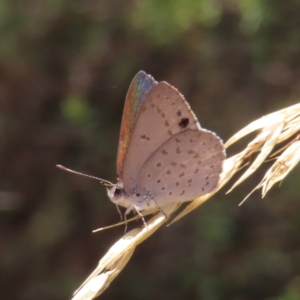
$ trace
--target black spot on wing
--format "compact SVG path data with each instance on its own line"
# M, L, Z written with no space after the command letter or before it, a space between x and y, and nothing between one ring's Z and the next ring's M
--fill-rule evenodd
M189 122L189 118L182 118L178 124L180 128L184 129L188 126Z

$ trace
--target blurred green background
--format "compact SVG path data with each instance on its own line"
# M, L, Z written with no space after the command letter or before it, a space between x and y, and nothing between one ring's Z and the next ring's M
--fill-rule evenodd
M99 260L125 230L121 227L94 234L91 230L118 222L119 215L107 196L105 189L95 181L63 172L55 168L56 163L63 164L71 168L115 182L116 178L115 165L119 132L125 95L133 76L140 70L144 70L158 80L165 80L179 89L187 98L203 127L215 131L224 141L248 123L263 115L299 102L300 88L300 2L293 0L109 0L77 1L59 0L29 1L0 0L0 231L0 299L45 300L68 299L96 266ZM114 299L293 300L300 299L300 225L299 168L296 168L279 188L275 187L262 201L258 191L241 207L236 206L261 180L266 169L260 171L227 196L224 189L193 213L171 226L162 228L138 248L128 265L100 298ZM229 156L238 151L229 149Z

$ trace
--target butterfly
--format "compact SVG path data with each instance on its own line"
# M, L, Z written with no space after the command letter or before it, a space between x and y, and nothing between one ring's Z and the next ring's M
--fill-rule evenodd
M140 70L131 82L126 98L120 134L117 158L117 184L97 178L107 189L108 196L112 202L127 209L125 215L132 210L141 211L154 208L160 208L168 204L186 202L213 191L218 185L224 161L226 156L222 140L216 134L201 127L195 115L187 102L177 89L166 82L157 82L149 75Z

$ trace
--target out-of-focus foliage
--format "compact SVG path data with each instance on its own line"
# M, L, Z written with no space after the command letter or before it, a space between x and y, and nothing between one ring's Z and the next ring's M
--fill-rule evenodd
M90 230L117 222L120 217L108 199L104 188L96 182L57 170L54 166L59 163L80 171L115 181L115 166L119 129L126 90L135 73L142 69L151 74L158 80L165 80L177 87L187 98L203 126L217 132L224 140L247 124L263 115L299 102L300 86L300 1L283 1L184 0L164 1L155 0L131 1L112 0L90 1L18 1L0 0L0 267L0 299L67 299L93 269L102 255L123 233L123 227L92 235ZM300 228L299 170L297 166L279 188L275 187L261 200L258 191L241 207L236 206L263 177L264 171L253 176L226 197L222 191L192 214L167 228L163 228L138 248L128 265L102 296L106 299L155 299L256 300L300 300ZM241 150L238 144L230 153Z
M220 20L221 8L221 3L218 1L198 0L189 0L185 1L179 0L168 0L164 1L155 0L151 1L136 1L137 8L133 11L131 15L133 23L138 28L144 31L148 35L152 42L163 45L169 44L173 40L179 38L190 30L194 26L198 24L208 25L214 25Z

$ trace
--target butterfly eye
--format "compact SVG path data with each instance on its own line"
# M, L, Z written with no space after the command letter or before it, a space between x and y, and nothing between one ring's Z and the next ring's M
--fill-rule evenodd
M114 193L114 197L116 200L120 199L123 195L123 191L124 190L120 189L117 188Z

